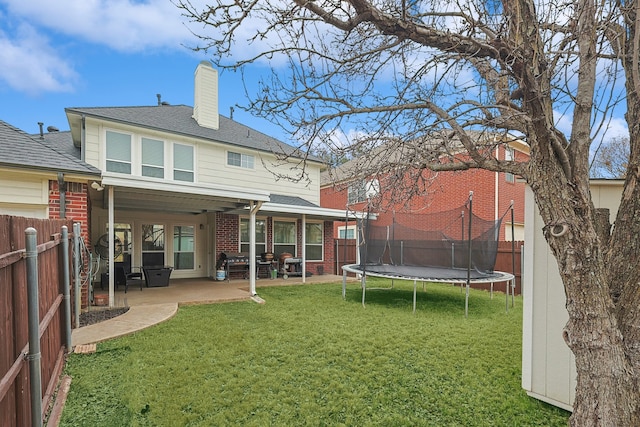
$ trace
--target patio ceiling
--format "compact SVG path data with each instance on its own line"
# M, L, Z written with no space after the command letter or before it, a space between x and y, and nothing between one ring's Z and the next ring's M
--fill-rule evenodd
M134 210L161 211L171 213L185 213L198 214L208 212L227 211L240 209L248 205L248 200L233 199L195 194L190 194L152 190L144 190L133 188L116 187L114 191L114 210ZM108 191L99 191L92 190L92 202L105 209L108 209Z
M241 209L249 205L250 201L265 201L269 199L267 192L228 188L208 185L192 185L169 184L111 177L103 177L101 183L91 183L90 188L90 196L93 204L108 210L109 202L109 186L113 188L113 201L115 210L133 210L160 211L170 213L181 213L198 214L208 212L226 212ZM104 186L104 190L97 190Z

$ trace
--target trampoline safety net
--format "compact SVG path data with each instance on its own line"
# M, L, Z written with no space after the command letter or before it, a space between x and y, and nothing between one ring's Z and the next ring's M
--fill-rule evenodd
M450 269L470 269L480 276L493 274L496 258L499 232L503 218L489 222L473 214L470 210L468 203L458 208L431 214L413 214L395 213L392 225L378 225L366 218L361 231L359 252L361 261L360 269L376 272L376 266L436 267Z

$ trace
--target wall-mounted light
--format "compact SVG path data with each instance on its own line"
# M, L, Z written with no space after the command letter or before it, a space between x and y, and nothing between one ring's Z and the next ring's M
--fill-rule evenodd
M104 186L99 183L100 182L94 181L91 185L92 188L98 191L102 191L104 190Z

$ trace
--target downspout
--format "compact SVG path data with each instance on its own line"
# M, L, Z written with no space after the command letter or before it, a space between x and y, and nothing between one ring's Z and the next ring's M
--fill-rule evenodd
M249 234L250 238L249 255L249 266L250 288L250 292L251 296L256 296L256 249L255 244L256 216L262 205L262 201L257 202L250 202L250 227Z
M108 256L109 290L109 307L114 307L115 303L115 296L114 292L115 286L115 272L114 257L115 253L114 230L114 187L109 185L108 190L108 230L109 234L108 243L109 241Z
M60 219L66 219L66 192L67 186L64 180L64 173L58 172L57 176L59 195L60 210L59 215Z
M86 152L85 148L86 142L86 119L84 113L81 118L81 160L84 161L86 160Z
M301 232L302 236L302 248L301 252L302 256L302 284L306 283L306 214L302 214L302 228Z

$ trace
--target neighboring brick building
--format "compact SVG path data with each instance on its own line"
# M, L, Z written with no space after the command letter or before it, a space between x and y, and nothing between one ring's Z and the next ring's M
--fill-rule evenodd
M436 173L429 171L422 172L431 182L424 195L416 197L404 206L397 204L389 206L384 197L393 189L379 188L379 195L382 199L384 208L375 209L377 225L387 225L393 222L394 212L411 212L413 228L420 228L420 215L445 211L462 205L469 199L469 193L473 190L473 213L486 220L498 219L510 209L511 200L514 202L514 226L515 240L524 240L524 198L525 184L510 174L494 172L478 169L471 169L466 171ZM366 192L354 190L355 187L363 188L362 181L332 180L329 172L322 174L321 195L321 206L328 208L356 211L367 211ZM528 146L519 140L509 143L509 152L503 145L498 148L498 157L501 161L506 159L522 160L528 157ZM499 240L511 240L511 217L509 212L505 217L500 233ZM334 222L335 237L345 237L344 222ZM352 238L355 234L355 223L351 221L346 236ZM339 167L348 169L350 161ZM331 176L340 178L341 174L333 172Z

